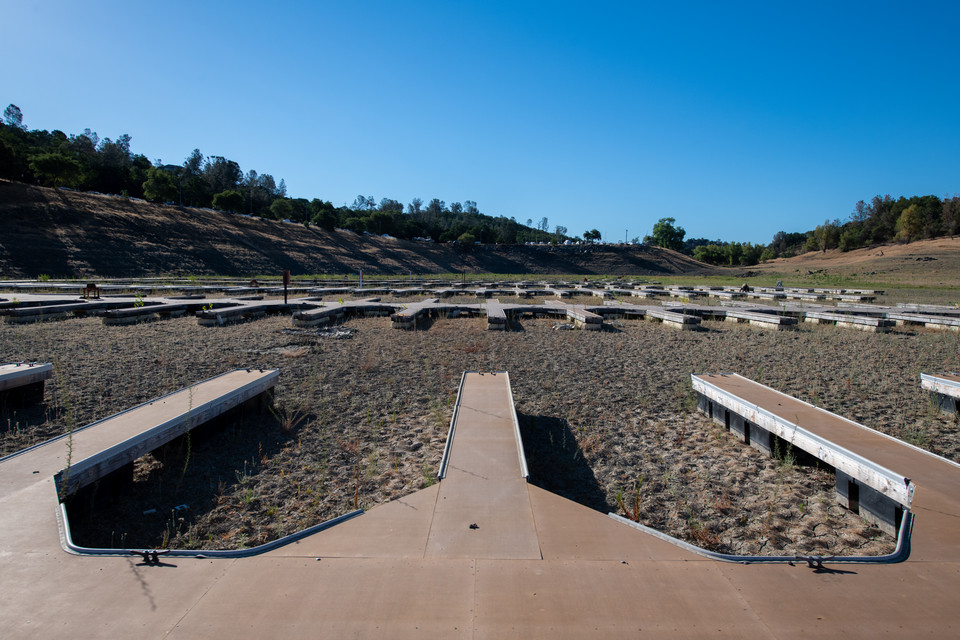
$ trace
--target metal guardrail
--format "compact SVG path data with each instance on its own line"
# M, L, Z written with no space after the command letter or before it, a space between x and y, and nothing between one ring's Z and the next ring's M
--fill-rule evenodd
M960 398L960 381L954 380L931 374L921 373L921 388L932 391L956 398ZM960 375L955 373L953 375Z
M455 432L456 421L459 413L459 408L461 403L464 384L468 372L464 372L462 375L455 404L448 431L448 435L438 470L437 476L438 480L442 480L445 476L449 460L450 452Z
M19 456L56 441L68 438L79 432L96 426L119 416L132 412L136 410L167 398L183 391L183 389L177 390L122 411L102 419L74 429L70 432L64 433L15 452L0 458L0 463L12 458ZM199 385L226 374L220 374L197 383L191 386Z
M528 468L525 456L525 452L520 431L519 423L513 397L512 388L508 371L501 372L506 376L511 416L516 440L519 459L521 470L521 477L528 478L529 474Z
M742 417L829 464L908 508L912 502L914 487L910 479L824 438L757 405L751 403L707 381L695 374L690 374L694 390L717 402ZM762 385L758 385L768 390L859 428L868 429L864 426ZM743 379L741 375L729 373L716 375L733 376Z
M913 525L913 514L908 510L903 510L895 551L889 554L877 556L800 556L796 555L780 556L762 556L727 554L707 550L616 514L608 512L608 517L686 550L710 559L732 563L751 564L796 563L807 562L811 567L822 568L822 562L870 564L892 564L906 561L909 557L911 548L910 544Z
M157 563L157 555L177 557L210 558L237 558L250 557L268 552L329 528L363 514L363 510L356 510L273 541L249 549L227 550L152 549L146 550L127 548L95 548L79 546L73 542L66 507L62 502L58 511L61 542L61 546L68 552L80 555L105 556L118 556L143 555L145 559L149 556L153 556L153 562Z
M270 374L265 378L251 381L230 392L227 400L222 396L188 409L188 411L138 434L59 471L54 477L59 495L67 495L87 482L90 477L95 480L120 467L115 463L130 451L142 449L145 443L153 442L158 434L165 434L172 425L182 425L188 430L201 424L229 409L273 387L279 377L279 370L259 370ZM178 390L82 427L4 458L0 462L62 438L69 437L81 431L149 406L177 394L193 388L232 372L227 372L186 388Z

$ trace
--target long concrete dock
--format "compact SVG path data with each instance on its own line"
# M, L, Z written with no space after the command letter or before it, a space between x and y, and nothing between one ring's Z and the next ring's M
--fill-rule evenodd
M134 557L78 557L62 551L52 476L65 452L63 442L50 443L0 462L0 624L6 637L45 638L64 633L77 637L252 638L433 637L494 638L672 637L773 638L911 636L956 637L960 621L955 602L960 583L960 468L911 447L884 442L896 459L889 464L910 474L917 487L912 555L905 563L882 565L739 564L713 561L526 483L508 375L469 373L464 376L442 482L259 557L236 559L162 556L159 564L147 564Z
M864 426L735 374L707 375L691 375L692 386L698 395L698 408L728 429L742 441L770 454L785 454L791 449L799 450L835 470L838 502L853 510L891 535L897 535L904 511L909 511L915 487L910 477L856 451L869 445L888 444L894 452L905 448L903 444Z
M719 398L723 405L732 407L752 423L759 424L769 431L779 430L779 435L811 453L862 484L910 508L915 520L911 542L910 563L918 561L957 563L960 557L960 465L737 375L693 375L695 389L716 400L718 391L727 398ZM960 588L960 573L956 585Z

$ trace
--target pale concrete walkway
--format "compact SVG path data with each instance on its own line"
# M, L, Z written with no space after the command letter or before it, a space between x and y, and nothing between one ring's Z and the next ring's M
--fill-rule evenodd
M0 503L0 625L6 637L48 637L65 632L77 637L263 638L267 637L478 638L688 637L773 638L911 636L956 638L960 621L955 605L960 585L960 512L944 501L945 512L923 511L917 514L914 557L898 565L833 565L839 572L817 573L803 565L740 565L710 561L523 482L514 440L503 433L510 418L507 376L467 375L446 481L260 557L234 560L171 558L162 566L140 566L132 559L75 557L61 551L56 531L55 498L49 474L31 474L28 453L19 468L34 479L4 490ZM906 456L918 459L917 501L926 487L960 488L955 467L936 464L936 458L913 450ZM13 481L0 464L0 485Z

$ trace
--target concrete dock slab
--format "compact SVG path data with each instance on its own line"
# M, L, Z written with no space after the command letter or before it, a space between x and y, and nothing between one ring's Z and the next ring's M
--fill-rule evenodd
M916 473L914 551L907 561L890 565L848 565L826 562L821 571L800 564L753 565L715 562L526 483L511 430L513 410L505 375L466 375L445 480L331 528L258 557L238 559L164 556L160 565L147 566L134 557L78 557L61 550L52 474L60 461L44 449L62 450L60 440L0 461L0 621L6 637L45 638L64 633L83 638L152 637L189 638L384 638L460 637L479 638L688 637L761 638L916 636L955 638L960 621L955 602L960 585L960 468L908 446L892 454L891 467ZM502 518L514 528L508 535L492 535L500 525L486 518ZM867 447L886 448L857 433Z
M53 376L53 368L51 363L6 363L0 365L0 393L23 387L40 384L42 389L42 384Z

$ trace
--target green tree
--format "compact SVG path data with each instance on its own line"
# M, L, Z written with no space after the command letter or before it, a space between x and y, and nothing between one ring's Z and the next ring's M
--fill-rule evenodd
M148 200L155 202L168 202L177 200L178 192L178 178L172 172L159 168L152 168L147 170L147 179L142 185L144 197Z
M601 239L601 233L597 229L594 229L583 232L583 236L584 240L588 242L599 242Z
M294 208L291 202L285 198L279 198L270 205L269 209L272 217L277 220L281 220L292 219L294 212Z
M211 205L212 193L209 188L209 184L203 175L204 157L199 149L195 149L185 161L179 176L181 203L190 206L203 207Z
M306 199L300 198L294 199L287 199L291 206L291 214L287 217L294 222L309 224L311 217L309 203Z
M746 266L752 266L757 264L761 260L761 256L763 252L763 246L758 244L757 245L747 242L742 245L742 251L739 264Z
M727 256L726 257L726 261L728 265L733 266L739 265L743 256L743 245L738 242L732 242L725 246Z
M241 192L234 190L226 190L219 193L215 194L212 201L213 207L215 209L232 213L243 213L246 198Z
M366 219L353 215L349 215L343 222L343 227L357 233L362 233L367 230Z
M841 252L846 252L858 248L862 246L861 228L856 222L850 222L849 226L845 226L839 235L838 246Z
M18 158L15 150L5 140L0 140L0 177L13 178L18 178Z
M809 233L805 246L807 251L818 251L825 252L829 249L838 247L840 236L840 226L839 221L832 222L826 221L821 225L817 226L813 231Z
M653 227L652 234L644 238L645 243L678 251L682 249L685 230L681 227L675 226L676 219L669 217L660 219Z
M437 198L433 198L428 204L426 208L426 213L431 216L439 216L443 214L447 209L444 201L440 200Z
M33 173L47 185L60 186L76 186L82 176L82 167L78 161L60 153L42 153L30 157L29 166Z
M924 219L922 211L918 205L912 204L903 210L896 224L897 235L897 239L904 242L910 242L918 239L922 237L924 229Z
M22 112L18 106L10 103L5 109L3 115L3 120L6 125L21 130L24 128L22 122Z
M122 134L115 142L108 138L104 138L100 143L90 162L90 174L87 184L87 188L108 193L120 193L124 191L137 190L130 182L132 162L132 156L130 150L131 137L127 134Z
M242 182L244 176L238 164L221 156L213 156L207 159L203 169L203 176L208 185L208 189L211 194L221 193L225 191L238 189Z
M953 198L944 200L942 204L942 227L945 234L952 236L960 232L960 195Z
M399 202L395 200L387 198L382 198L378 207L380 211L393 214L403 214L403 205Z
M695 260L709 264L716 265L724 263L727 258L725 248L715 243L711 243L706 245L701 245L694 248L692 256Z
M309 203L308 207L311 218L310 219L311 223L332 231L339 224L339 217L335 208L330 201L324 201L315 198Z

